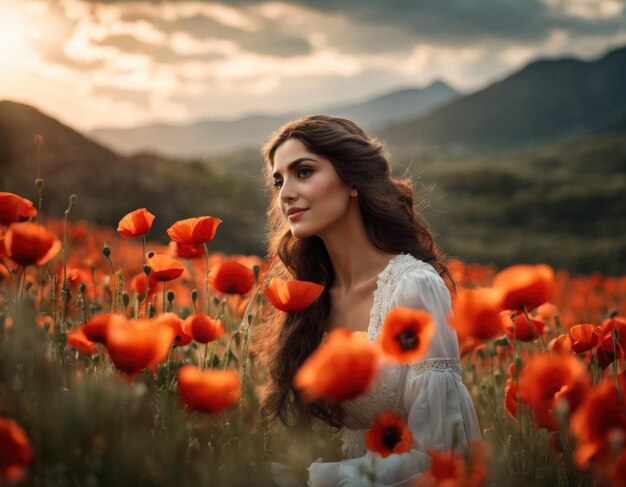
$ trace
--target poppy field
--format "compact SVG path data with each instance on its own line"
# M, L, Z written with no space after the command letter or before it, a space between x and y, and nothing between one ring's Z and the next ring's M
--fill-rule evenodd
M324 290L316 283L283 280L266 276L267 263L257 256L225 255L211 250L211 241L220 229L220 216L194 216L168 224L169 245L159 244L150 232L155 216L147 208L128 209L115 230L72 219L72 208L81 202L73 195L62 218L42 211L41 189L36 203L17 194L0 191L0 485L273 485L270 463L276 461L292 466L296 476L306 479L306 467L320 456L329 461L340 459L339 432L320 423L309 429L286 429L275 423L265 424L260 414L263 388L268 379L261 346L264 324L273 314L305 310ZM456 282L450 323L459 335L463 379L474 401L484 438L464 452L430 452L432 466L416 481L419 486L535 485L540 486L617 486L626 484L626 277L574 276L544 264L516 265L503 269L451 260L448 264ZM388 314L378 341L365 343L346 330L333 330L298 370L293 382L301 401L343 402L365 392L382 362L412 363L424 355L433 326L428 312L399 308ZM412 447L412 437L403 417L383 410L364 439L374 457L402 454ZM363 486L376 481L365 473Z

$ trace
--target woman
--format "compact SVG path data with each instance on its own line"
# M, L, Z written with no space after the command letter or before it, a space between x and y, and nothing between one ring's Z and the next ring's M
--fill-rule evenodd
M272 259L270 274L323 284L325 289L320 298L304 312L275 315L267 330L265 351L271 378L262 410L267 421L277 418L290 425L306 424L313 416L342 429L343 450L347 459L340 462L314 462L309 469L309 486L359 485L363 483L362 468L375 470L376 485L410 485L429 464L428 449L449 450L462 448L470 441L481 437L471 398L461 380L458 345L455 333L446 323L450 308L450 294L443 280L453 281L429 230L415 211L410 179L393 179L382 142L368 136L351 120L314 114L291 122L281 128L263 148L268 182L272 189L269 211L269 252ZM391 367L380 371L367 394L339 405L332 405L319 401L303 407L292 384L294 374L303 362L320 344L326 332L335 327L347 328L375 340L388 311L397 306L424 309L433 315L436 327L425 359L408 366ZM414 447L409 453L373 460L364 445L364 432L370 429L377 412L393 409L406 417L414 436ZM290 485L289 474L278 465L274 465L275 478L280 485Z

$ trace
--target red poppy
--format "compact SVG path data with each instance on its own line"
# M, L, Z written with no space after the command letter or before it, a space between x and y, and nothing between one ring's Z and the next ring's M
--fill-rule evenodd
M528 321L523 313L516 313L514 319L509 316L506 310L503 314L505 321L505 330L508 336L512 339L515 333L515 338L520 341L529 342L542 335L545 324L545 320L532 317L529 314ZM531 327L527 324L530 320Z
M392 454L399 454L407 452L411 450L413 443L413 434L403 417L396 413L384 411L379 413L376 418L372 429L365 433L365 443L368 450L380 454L381 457L385 458Z
M106 347L112 361L118 370L132 376L138 373L145 368L155 366L165 361L174 338L174 331L171 327L157 323L156 320L143 319L120 323L110 322L106 330Z
M563 333L550 342L549 349L553 352L557 353L572 354L572 341L568 333Z
M378 340L384 353L405 364L421 359L427 352L435 327L432 317L427 311L398 307L391 310L386 317Z
M151 214L146 208L141 208L133 211L124 216L119 222L117 230L119 234L127 238L131 238L143 235L149 232L150 229L155 218L155 215Z
M617 437L626 435L626 414L620 402L619 394L614 376L610 376L597 386L589 391L583 403L571 418L571 429L578 439L574 458L577 466L582 469L586 468L591 460L602 459L611 452L611 439ZM626 372L622 372L618 377L620 382L621 391L626 391Z
M203 370L191 365L185 365L179 369L177 376L181 400L190 410L208 413L217 413L222 411L239 400L240 396L240 383L238 374L230 370Z
M375 374L378 356L375 349L369 341L361 340L347 329L336 329L329 332L325 340L305 361L294 376L294 385L299 390L304 401L309 402L322 398L331 403L337 403L354 398L366 391Z
M598 344L596 350L599 365L604 369L616 359L615 350L617 347L617 357L623 356L626 348L626 320L619 317L605 320L600 328ZM618 332L618 339L616 345L613 335L614 330Z
M205 251L203 245L199 244L199 245L184 244L173 241L171 241L169 245L169 254L179 258L188 259L194 259L204 257Z
M529 405L534 415L537 425L552 430L558 429L558 424L554 416L557 401L566 401L569 413L574 412L582 402L591 383L591 379L584 364L574 356L545 354L532 357L526 363L519 376L519 386L520 400Z
M85 336L89 341L97 343L106 344L107 329L110 323L125 325L126 320L122 315L110 314L97 314L87 323L81 328Z
M218 218L207 216L202 216L178 221L167 230L169 237L176 242L181 244L196 245L203 244L210 241L214 238L217 228L222 221Z
M184 330L184 321L179 316L170 312L159 315L156 319L156 323L168 326L174 331L174 346L183 346L187 345L192 341L192 337Z
M251 269L234 260L225 260L220 263L210 272L210 281L211 287L225 294L246 294L251 290L254 285L255 276Z
M0 192L0 225L8 225L15 222L25 221L36 216L38 212L31 201L16 194L8 192Z
M207 314L198 314L196 315L191 315L184 321L184 328L185 332L198 342L203 343L211 342L219 338L225 333L221 321L212 319Z
M132 278L131 282L131 286L135 291L138 295L141 300L145 297L146 289L146 283L149 282L149 294L153 294L157 292L161 283L155 279L151 273L149 278L147 280L145 272L142 272L137 274Z
M95 342L90 341L86 336L84 332L83 327L78 327L74 329L67 333L67 345L72 348L73 348L86 355L92 355L95 351Z
M525 307L529 312L544 303L552 300L555 296L556 292L554 271L551 267L545 264L531 265L523 265L521 264L512 266L501 271L495 275L493 282L493 287L500 289L504 292L502 308L512 310L519 310Z
M159 281L169 281L178 278L184 272L184 268L180 262L165 254L156 254L148 259L148 264L151 269L150 278Z
M32 265L41 265L47 262L59 253L62 247L61 242L50 232L43 225L36 223L24 222L22 223L14 223L9 226L4 239L5 248L8 256L17 263L23 266Z
M512 419L516 420L518 399L517 396L518 386L518 382L513 380L514 379L508 378L504 390L504 397L505 411L508 416Z
M502 299L502 293L498 290L487 288L479 288L477 289L465 289L458 293L453 302L453 315L450 319L451 324L456 330L460 340L472 338L479 340L489 340L504 334L503 320L500 314Z
M276 308L282 311L289 312L298 312L302 311L311 305L320 295L325 287L312 282L295 280L289 281L277 278L272 278L264 292L264 297Z
M15 483L20 481L26 476L26 468L31 462L33 458L33 450L29 440L24 430L13 420L9 418L0 417L0 478L9 483Z
M418 479L414 487L481 487L484 483L488 472L487 465L491 452L489 444L483 441L471 441L469 447L469 465L466 465L466 461L463 455L452 452L441 452L434 450L427 451L431 458L430 467Z
M600 328L592 324L580 324L574 326L569 329L568 333L571 339L571 347L574 352L580 354L590 350L598 344L600 333L599 334Z

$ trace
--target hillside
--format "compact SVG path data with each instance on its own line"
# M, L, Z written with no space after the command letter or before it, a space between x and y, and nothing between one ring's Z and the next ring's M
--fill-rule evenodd
M0 145L0 189L18 193L36 202L37 194L33 183L37 175L34 136L40 133L44 139L41 160L42 176L45 180L44 197L44 211L51 215L62 216L70 194L78 194L78 204L72 212L73 218L116 227L120 218L129 211L141 207L146 207L157 216L150 237L157 240L167 241L165 230L178 219L207 214L220 217L223 221L217 236L212 244L213 248L236 253L263 253L262 238L265 201L260 186L261 175L238 177L196 162L184 163L168 160L148 154L141 154L131 157L121 157L30 106L3 100L0 104L0 140L8 141ZM231 203L238 200L247 202L243 207Z
M612 125L626 116L626 92L623 88L623 81L626 77L626 48L620 48L591 63L570 59L536 61L501 81L493 84L482 90L454 101L425 117L408 123L396 124L378 133L397 154L408 157L440 155L446 156L505 150L555 142L588 134Z
M251 148L258 149L280 125L292 119L306 114L293 112L274 116L255 115L233 120L206 120L186 125L176 125L158 124L126 129L97 129L88 133L90 137L125 154L147 151L178 157L203 157ZM414 88L396 91L361 102L323 108L317 111L325 113L352 118L367 129L378 128L393 122L398 122L421 116L458 97L460 94L441 81L421 89Z

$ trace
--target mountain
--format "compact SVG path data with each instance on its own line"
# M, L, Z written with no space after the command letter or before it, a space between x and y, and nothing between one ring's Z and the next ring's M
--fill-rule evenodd
M131 157L123 157L30 106L10 101L0 101L0 185L0 189L16 193L37 202L37 195L34 185L37 174L35 135L42 135L41 174L45 181L43 193L45 214L62 217L71 193L78 194L78 203L72 211L72 219L84 219L90 222L116 227L121 217L136 208L147 207L156 217L150 236L154 240L168 241L165 230L177 220L200 215L212 215L220 217L224 222L211 246L215 249L238 253L262 253L265 199L262 189L262 174L240 177L236 174L228 174L199 163L183 163L148 154L138 154Z
M96 129L89 132L90 137L122 153L128 154L140 151L151 151L181 157L205 156L209 154L221 154L251 147L260 148L273 132L284 123L305 113L290 113L274 116L253 115L236 120L208 120L186 125L178 125L157 124L127 129ZM460 94L442 82L436 82L422 89L411 88L397 91L358 103L329 107L319 112L343 116L353 119L367 129L371 129L423 115L453 99L457 98Z
M458 92L443 82L437 81L423 89L411 88L400 90L359 103L329 107L321 112L350 118L367 130L377 129L391 123L397 123L423 116L437 108L461 96Z
M626 92L623 88L626 77L626 47L612 51L596 61L587 62L573 59L543 60L533 62L505 79L477 92L451 102L427 116L388 127L378 133L389 145L394 153L409 156L436 151L451 154L498 150L549 143L599 131L623 121L626 114Z

